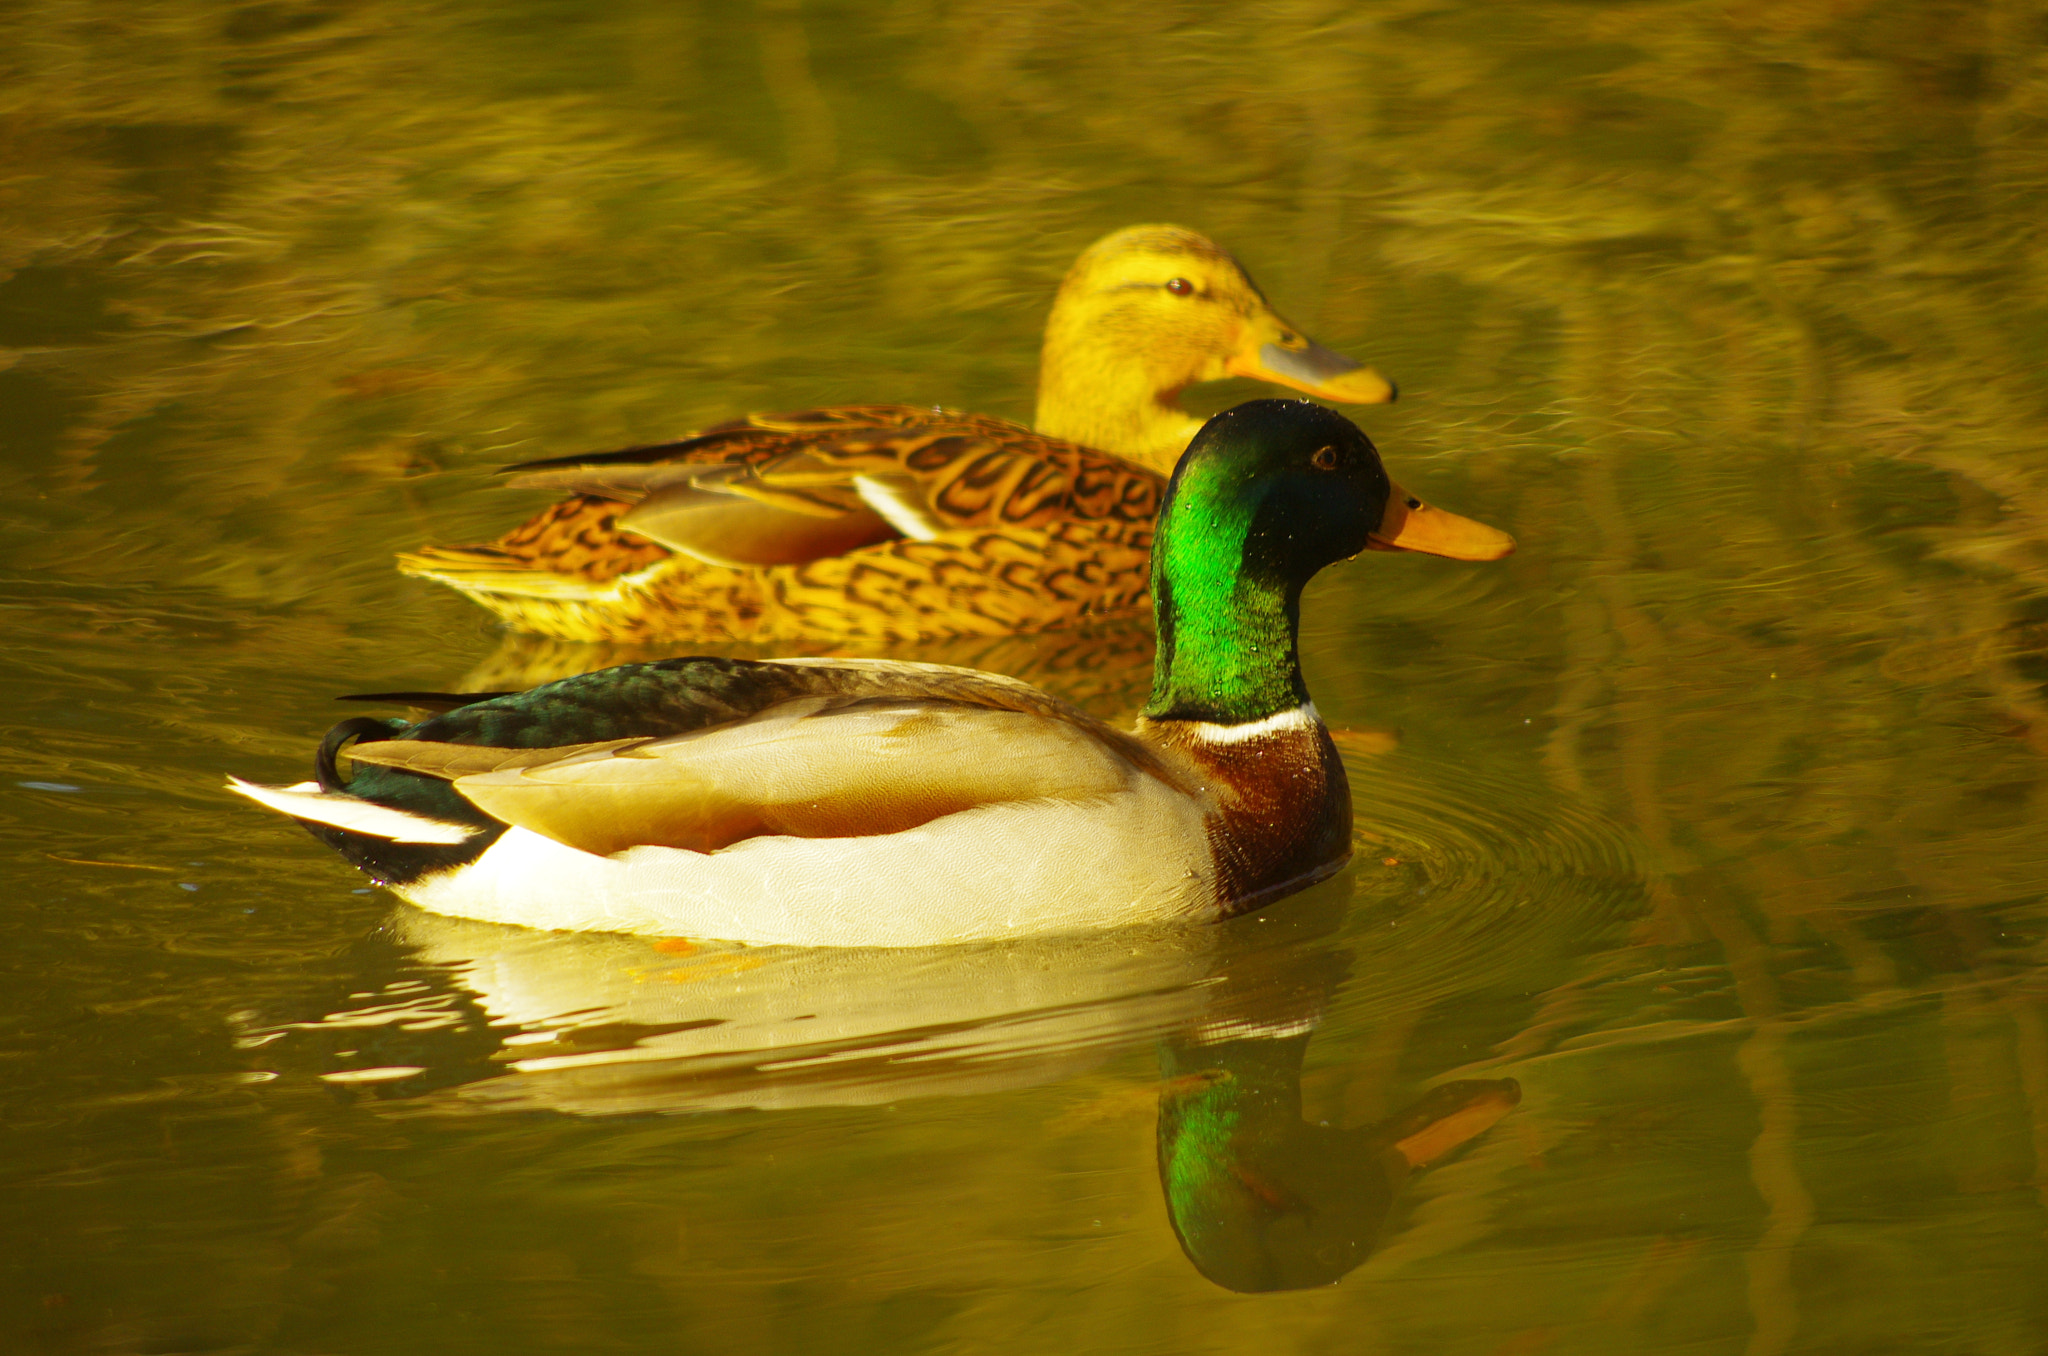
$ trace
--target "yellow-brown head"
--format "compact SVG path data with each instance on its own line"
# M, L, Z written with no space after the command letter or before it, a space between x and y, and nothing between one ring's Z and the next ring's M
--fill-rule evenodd
M1238 375L1272 382L1339 403L1378 403L1395 399L1395 387L1377 372L1315 343L1276 312L1237 260L1207 237L1176 225L1142 225L1123 229L1096 242L1080 256L1062 283L1045 331L1036 422L1038 431L1110 451L1167 472L1201 423L1174 404L1179 391L1192 384Z

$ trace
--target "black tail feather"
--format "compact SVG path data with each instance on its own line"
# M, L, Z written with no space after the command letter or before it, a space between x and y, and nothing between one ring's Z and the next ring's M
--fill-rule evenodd
M404 722L365 717L355 717L339 723L328 732L316 751L315 762L316 778L324 792L346 792L348 781L340 776L335 757L344 745L352 741L388 739L408 727Z

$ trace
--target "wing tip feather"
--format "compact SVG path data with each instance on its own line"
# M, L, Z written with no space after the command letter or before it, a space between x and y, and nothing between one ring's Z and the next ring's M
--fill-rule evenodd
M324 792L316 783L301 783L288 787L267 786L248 782L229 774L226 789L295 819L404 843L450 845L465 843L478 832L475 828L417 815L372 802Z

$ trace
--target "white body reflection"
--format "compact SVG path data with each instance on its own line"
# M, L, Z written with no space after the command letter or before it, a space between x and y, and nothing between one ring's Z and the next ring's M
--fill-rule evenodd
M975 1093L1055 1078L1193 1021L1205 1005L1217 937L1215 928L1135 929L978 946L866 950L732 947L620 935L536 932L405 909L397 931L427 962L446 966L497 1024L522 1028L503 1040L511 1076L464 1085L447 1094L480 1106L551 1109L580 1114L873 1104L920 1096Z

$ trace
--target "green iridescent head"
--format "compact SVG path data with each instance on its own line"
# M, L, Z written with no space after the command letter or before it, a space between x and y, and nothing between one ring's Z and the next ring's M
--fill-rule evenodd
M1304 400L1262 399L1239 405L1212 418L1195 436L1175 469L1162 509L1152 554L1152 586L1159 631L1154 690L1147 716L1231 723L1259 720L1307 701L1294 654L1301 589L1321 568L1364 550L1385 517L1393 486L1372 443L1342 415Z

